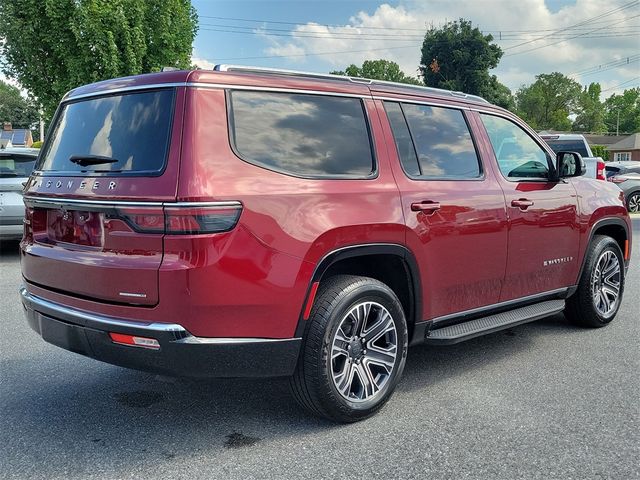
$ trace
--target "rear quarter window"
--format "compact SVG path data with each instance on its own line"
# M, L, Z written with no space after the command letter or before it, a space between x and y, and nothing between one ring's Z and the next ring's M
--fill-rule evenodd
M0 154L0 178L21 177L28 177L30 176L35 165L36 160L36 156L10 155Z
M362 101L358 98L306 94L247 91L232 91L228 93L231 143L239 157L248 162L271 170L296 176L315 178L367 178L374 174L374 164L369 130Z
M152 91L131 93L93 98L63 104L57 116L37 169L42 171L69 174L89 174L93 173L124 174L157 173L162 171L165 164L170 138L170 132L173 114L174 89L163 89ZM89 165L83 165L72 162L71 157L104 157L116 161Z

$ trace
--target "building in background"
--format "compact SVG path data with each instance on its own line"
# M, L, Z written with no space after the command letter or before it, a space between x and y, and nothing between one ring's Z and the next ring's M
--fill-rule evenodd
M636 161L640 161L640 133L635 133L607 147L609 154L609 160L614 161L627 161L631 160Z
M0 140L5 149L7 146L20 147L31 147L33 143L32 131L28 129L13 129L11 123L5 122L0 133ZM11 144L9 145L5 145L5 141Z

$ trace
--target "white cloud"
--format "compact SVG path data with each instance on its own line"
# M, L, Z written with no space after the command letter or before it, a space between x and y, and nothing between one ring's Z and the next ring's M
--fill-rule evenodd
M20 83L13 79L7 77L7 76L0 72L0 81L2 81L19 89L21 94L24 98L27 98L28 94L28 92L22 87Z
M214 68L216 64L210 61L200 57L196 56L194 51L194 54L192 54L191 61L192 64L201 69L212 69Z
M311 23L295 26L291 39L283 41L275 37L264 35L270 44L264 51L266 55L299 55L286 60L298 61L301 53L334 52L330 55L308 57L319 71L336 68L343 68L352 63L361 64L364 60L383 58L396 61L407 74L416 75L420 59L421 38L428 25L441 26L446 22L461 17L468 19L486 33L492 33L505 53L498 68L492 71L512 90L533 82L536 74L558 71L567 74L583 71L587 68L637 54L640 46L640 36L637 32L638 20L631 18L640 13L638 5L601 17L574 30L568 28L627 4L629 0L618 0L604 4L601 0L579 0L552 13L543 0L485 0L459 0L455 2L439 0L423 2L417 0L397 7L382 3L373 13L357 12L342 26L328 26ZM572 77L584 84L597 80L611 87L640 75L640 61L625 68L612 69L602 73ZM594 38L592 36L612 33L619 36ZM563 37L578 37L560 42ZM631 82L627 88L640 84ZM517 38L507 38L516 34Z

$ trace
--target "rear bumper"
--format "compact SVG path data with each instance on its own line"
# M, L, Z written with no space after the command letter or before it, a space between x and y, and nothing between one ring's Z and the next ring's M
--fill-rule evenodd
M0 224L0 240L18 240L22 238L23 234L23 225L21 219L19 224Z
M20 293L28 325L46 341L62 348L115 365L174 376L201 377L266 377L289 376L293 374L301 345L301 339L203 338L193 336L179 324L151 323L137 322L98 315L64 306L31 294L22 286ZM159 342L160 348L154 349L116 344L109 338L109 332L153 338Z

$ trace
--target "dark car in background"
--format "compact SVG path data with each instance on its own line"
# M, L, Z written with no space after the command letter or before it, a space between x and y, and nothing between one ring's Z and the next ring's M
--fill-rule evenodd
M617 162L609 162L606 167L606 172L607 180L612 182L618 185L624 193L627 207L631 213L640 213L640 161L621 161Z
M20 240L23 232L24 205L22 195L24 184L32 173L39 151L38 149L24 148L8 148L0 150L0 240Z

